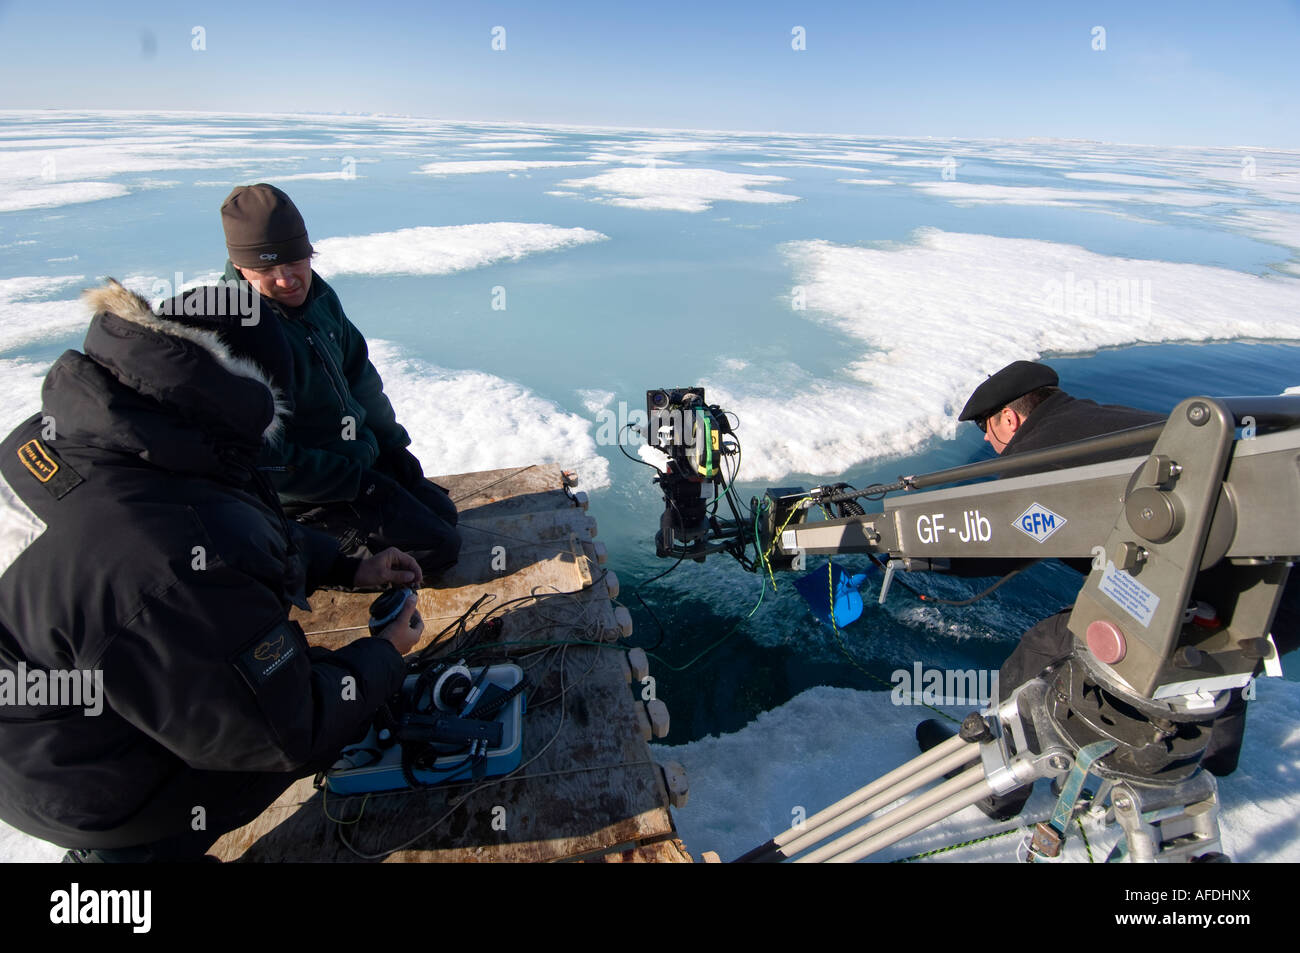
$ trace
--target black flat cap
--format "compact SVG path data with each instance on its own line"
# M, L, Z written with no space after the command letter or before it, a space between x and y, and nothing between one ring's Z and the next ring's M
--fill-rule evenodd
M1016 361L991 376L976 389L967 402L959 417L960 421L980 421L998 411L1016 399L1041 387L1059 385L1058 375L1050 367L1036 362Z

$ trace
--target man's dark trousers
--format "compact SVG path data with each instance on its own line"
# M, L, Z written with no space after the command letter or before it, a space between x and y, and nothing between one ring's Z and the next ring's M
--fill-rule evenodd
M371 556L391 546L413 555L427 578L455 565L462 544L456 526L458 518L457 509L444 489L424 479L411 480L405 486L391 475L371 468L363 473L360 494L351 502L338 502L302 507L286 507L286 512L296 520L336 538L344 555Z

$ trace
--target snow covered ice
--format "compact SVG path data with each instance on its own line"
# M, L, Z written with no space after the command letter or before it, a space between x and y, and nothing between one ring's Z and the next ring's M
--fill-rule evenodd
M180 271L186 284L216 277L225 259L217 207L235 183L282 182L304 213L325 274L371 345L371 355L430 475L554 461L579 470L615 566L640 565L657 522L658 495L632 482L649 479L597 434L600 414L643 405L646 388L698 383L740 419L745 448L742 479L759 485L838 476L853 467L901 469L964 438L955 417L973 386L1010 360L1096 355L1097 366L1116 367L1110 350L1182 342L1300 342L1300 154L1286 150L1115 145L1094 142L934 139L441 122L411 118L8 111L0 113L0 376L9 428L39 408L42 374L63 349L79 347L88 318L77 293L112 274L143 294ZM688 768L692 800L675 818L689 850L739 855L789 825L796 804L813 812L911 757L917 709L891 706L888 693L821 686L788 697L741 730L663 749ZM1300 860L1300 685L1269 678L1252 706L1241 769L1220 783L1225 850L1239 860ZM967 640L1012 639L1033 617L992 600L957 621L930 607L890 610L889 629L862 650L885 657L923 632L959 656ZM1113 374L1106 400L1151 405L1213 380L1186 368L1174 384ZM711 563L676 585L740 604L754 581ZM974 810L886 855L905 856L989 829ZM1259 379L1300 388L1294 347L1260 356ZM4 829L0 858L56 861L62 850ZM784 644L790 633L766 621L745 634L763 651ZM1008 837L943 859L1010 859ZM824 663L835 658L832 646L808 643L804 651ZM1038 817L1048 795L1040 789L1024 815Z

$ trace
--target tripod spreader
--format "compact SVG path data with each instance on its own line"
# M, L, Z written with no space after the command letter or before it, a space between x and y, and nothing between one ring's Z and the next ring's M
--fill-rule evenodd
M1143 861L1183 859L1218 850L1217 791L1213 777L1204 771L1165 782L1118 777L1106 767L1108 755L1127 746L1106 739L1081 749L1062 732L1053 715L1053 702L1059 702L1053 680L1058 670L1052 669L1022 685L999 707L967 716L960 733L740 857L737 862L855 862L995 794L1004 795L1044 777L1061 778L1064 789L1052 824L1042 824L1030 854L1031 859L1045 859L1057 854L1075 803L1089 772L1103 779L1092 804L1101 804L1109 794L1113 815L1126 833L1127 849L1117 848L1117 858ZM948 774L953 777L867 820L870 815Z

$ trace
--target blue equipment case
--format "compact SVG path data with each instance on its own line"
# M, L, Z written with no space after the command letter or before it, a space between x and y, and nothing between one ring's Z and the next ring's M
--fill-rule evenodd
M374 754L380 750L373 725L364 740L343 749L339 759L326 775L326 784L331 793L351 795L408 788L401 766L402 748L398 743L382 751L382 755L376 760ZM498 747L489 749L486 758L486 777L500 776L515 770L522 761L522 723L526 692L520 692L494 719L503 724L502 744ZM472 768L467 764L457 770L451 770L466 757L459 753L438 757L431 771L415 770L414 777L425 784L440 784L469 778ZM507 691L523 680L523 670L512 662L490 666L485 684L494 684ZM411 675L404 681L404 688L412 691L419 676ZM470 670L475 680L483 669Z

